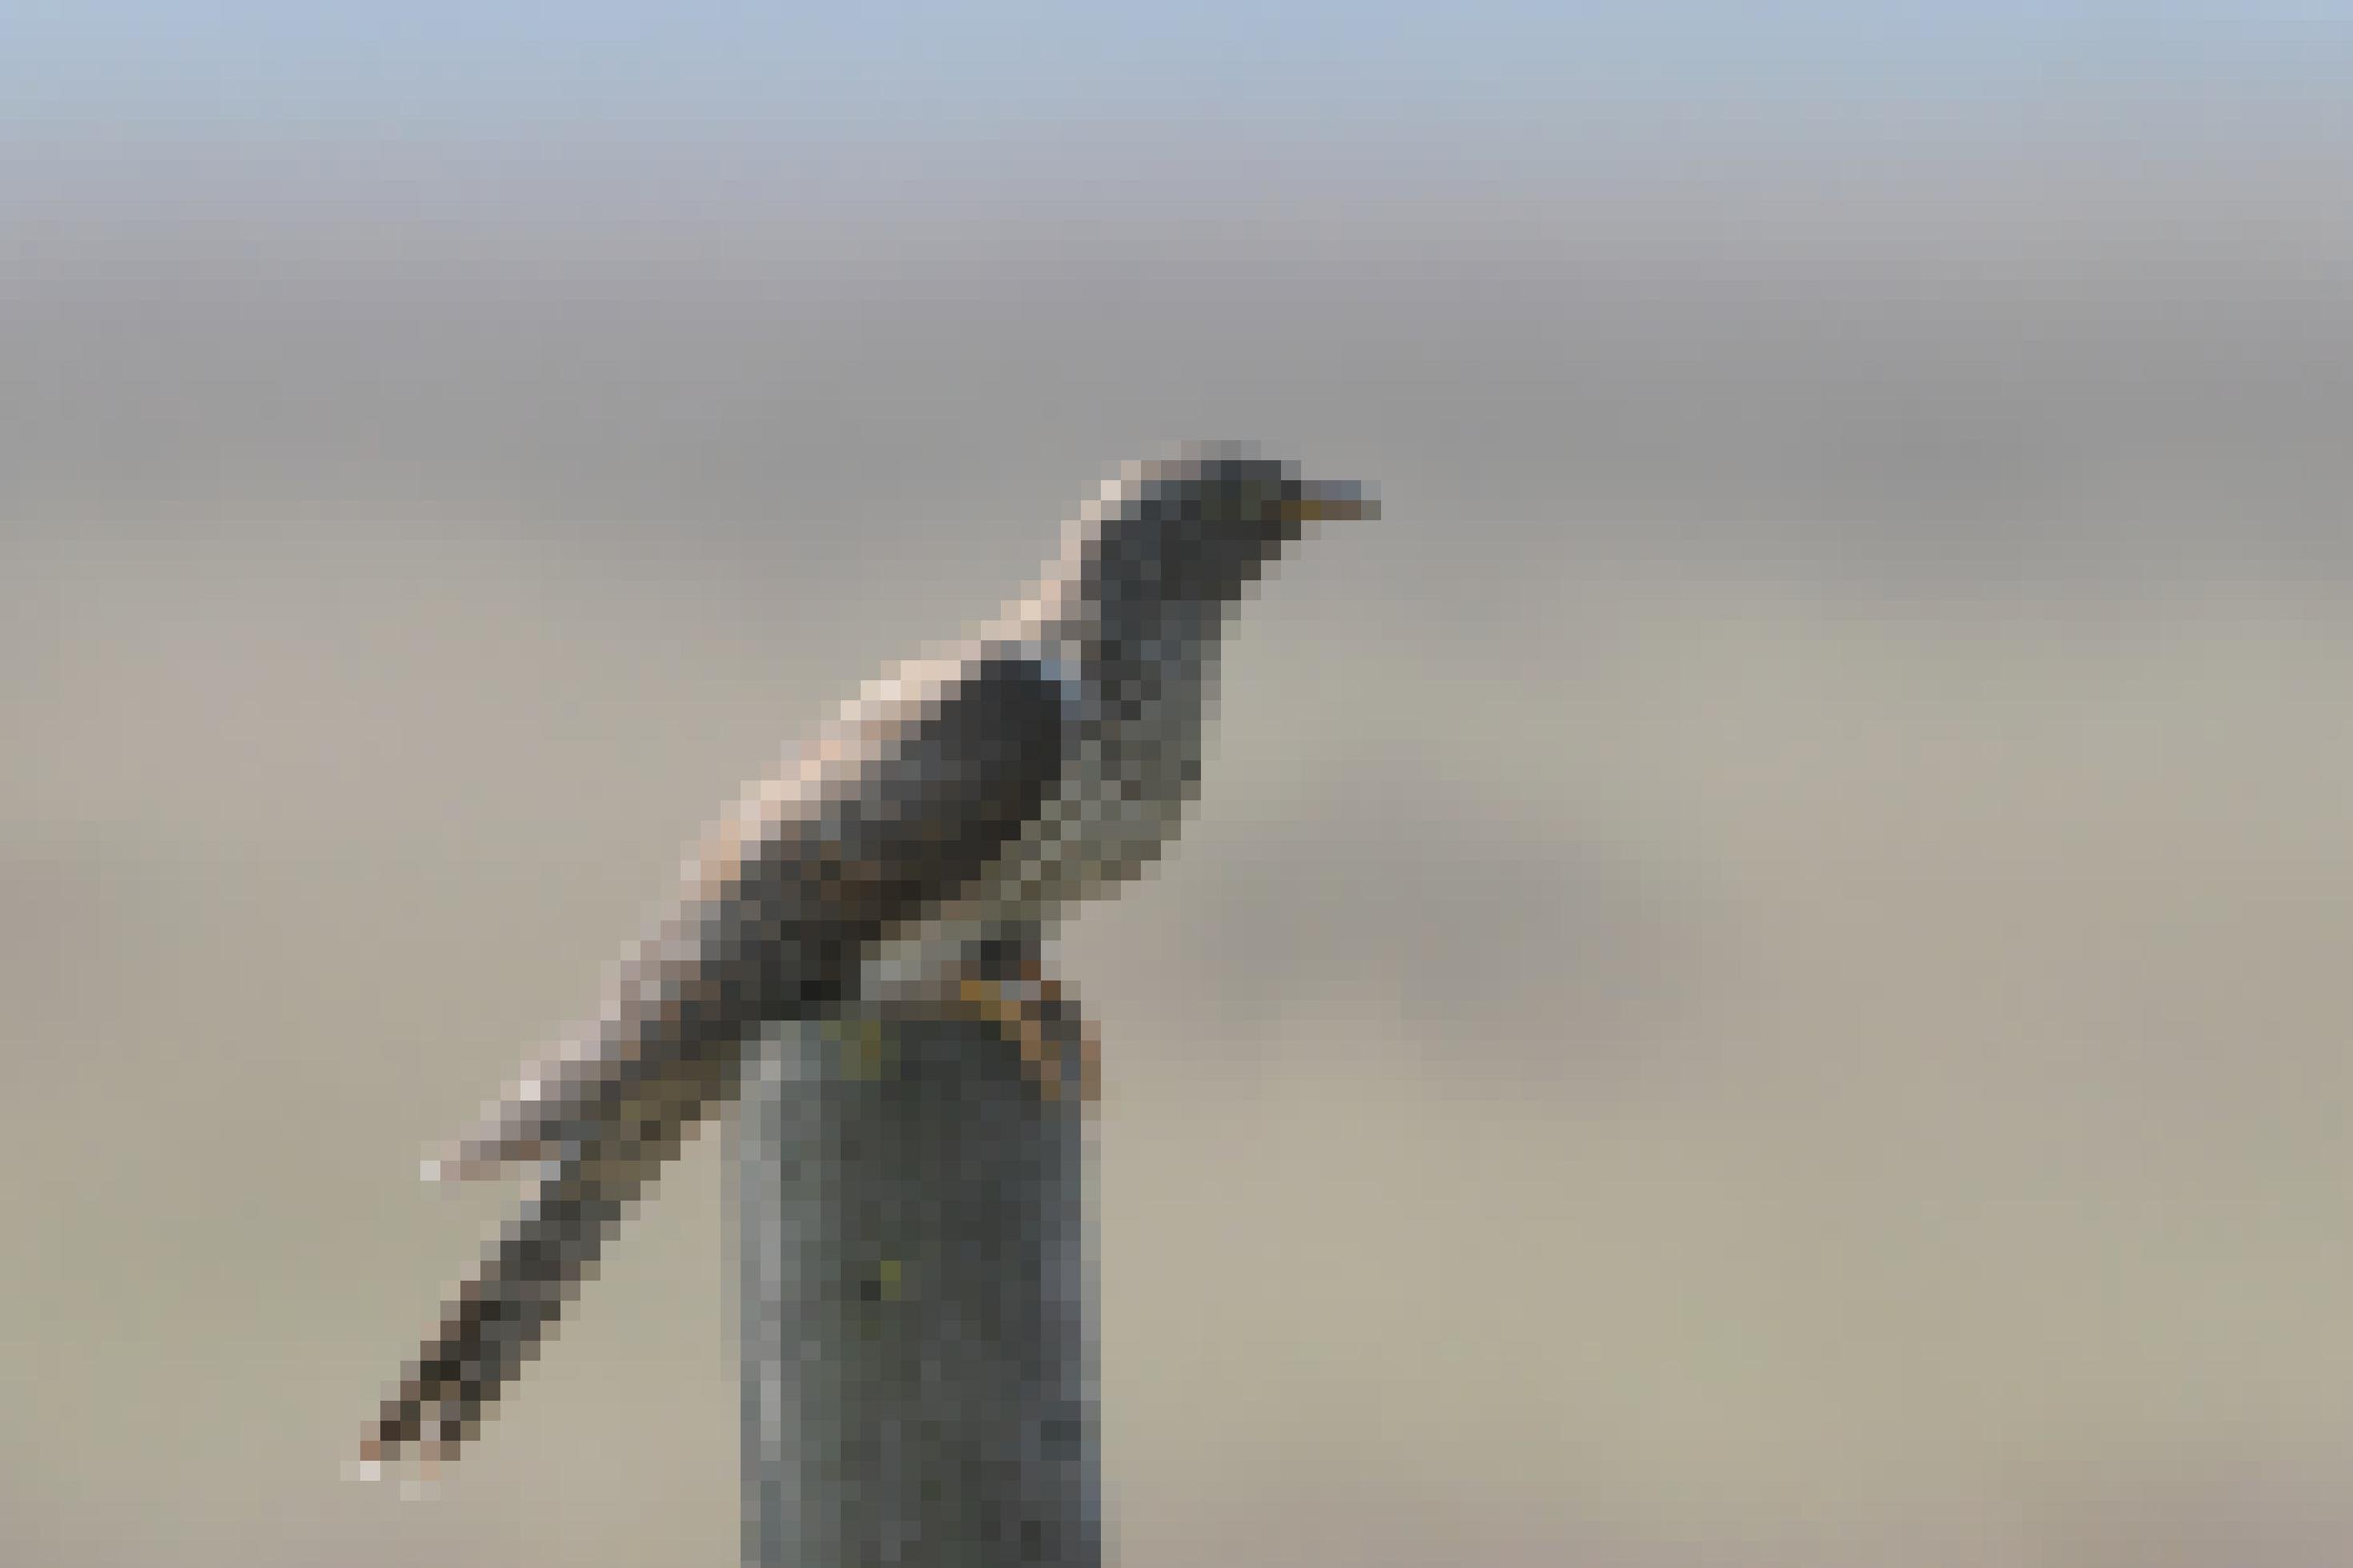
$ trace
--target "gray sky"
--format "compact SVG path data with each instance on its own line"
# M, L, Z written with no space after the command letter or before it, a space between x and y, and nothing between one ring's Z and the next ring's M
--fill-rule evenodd
M0 99L10 120L34 127L203 127L254 133L452 132L470 141L552 128L567 134L617 122L772 133L860 128L941 142L999 126L1106 118L1280 125L1511 121L1542 129L1638 116L1988 115L2020 101L2148 95L2331 98L2353 54L2353 9L2336 0L2284 10L2189 0L2151 6L2123 0L1801 1L1767 7L1695 0L1635 7L1473 0L1443 10L1398 4L1302 3L1271 9L1220 0L1183 7L1105 7L1044 0L984 8L939 3L799 11L728 3L658 15L617 0L582 0L557 12L421 0L396 14L254 0L221 5L149 0L73 5L30 0L0 26Z

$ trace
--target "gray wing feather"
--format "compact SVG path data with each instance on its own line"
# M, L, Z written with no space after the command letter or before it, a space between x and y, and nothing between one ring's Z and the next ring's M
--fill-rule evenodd
M746 1038L765 1023L813 1016L843 1001L870 950L965 889L1018 838L1052 792L1066 759L1064 690L1026 657L982 654L892 701L860 704L793 782L756 789L712 837L679 900L624 967L588 1043L550 1064L461 1152L476 1162L527 1158L543 1162L527 1202L485 1254L372 1426L363 1455L380 1459L426 1443L448 1453L474 1434L488 1405L528 1358L593 1266L603 1241L706 1111L733 1092Z

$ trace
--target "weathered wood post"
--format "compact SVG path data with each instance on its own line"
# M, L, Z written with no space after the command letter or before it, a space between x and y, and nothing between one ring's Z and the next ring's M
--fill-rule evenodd
M736 1146L744 1426L744 1563L752 1568L1099 1568L1102 1556L1092 1252L1082 1201L1086 1109L1077 1093L1047 1094L1016 1043L977 1018L946 1017L902 1024L770 1030L746 1070Z

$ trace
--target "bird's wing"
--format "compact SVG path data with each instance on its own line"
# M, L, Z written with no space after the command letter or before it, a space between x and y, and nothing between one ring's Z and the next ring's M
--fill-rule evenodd
M931 911L985 868L1035 815L1061 768L1064 714L1060 687L1029 659L997 657L918 666L849 706L795 771L757 784L708 832L687 863L684 884L656 926L612 972L598 1019L527 1070L427 1173L470 1176L559 1157L622 1120L619 1111L651 1085L676 1084L704 1066L726 1069L734 1047L757 1023L818 1010L842 998L860 956L879 938Z
M1064 687L1032 659L986 649L962 659L917 668L849 709L794 776L754 789L707 839L677 900L618 973L597 1025L525 1079L460 1154L478 1163L528 1158L543 1163L531 1196L486 1253L371 1428L363 1458L386 1459L420 1446L448 1454L477 1430L486 1406L527 1358L593 1264L603 1240L707 1110L733 1090L746 1037L765 1022L808 1016L843 1000L871 947L955 898L1014 843L1049 799L1064 764L1068 731Z

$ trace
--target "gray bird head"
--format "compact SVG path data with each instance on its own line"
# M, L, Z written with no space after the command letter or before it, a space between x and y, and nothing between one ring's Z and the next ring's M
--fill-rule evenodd
M1355 484L1303 480L1291 464L1262 457L1245 443L1188 445L1170 458L1128 464L1082 517L1078 572L1106 622L1132 624L1166 617L1188 622L1234 605L1290 542L1316 521L1377 517L1377 502L1366 489Z

